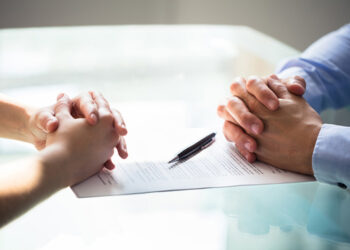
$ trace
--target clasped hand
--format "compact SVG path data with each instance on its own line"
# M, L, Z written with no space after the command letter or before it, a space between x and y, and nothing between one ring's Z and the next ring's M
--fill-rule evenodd
M253 162L257 159L277 167L288 170L306 174L313 174L312 167L312 155L319 131L322 125L321 119L317 112L301 97L304 94L306 85L304 79L298 76L286 79L279 79L275 74L265 78L251 77L247 80L244 78L239 78L233 82L230 88L232 96L228 100L226 105L220 105L217 110L219 116L225 120L223 130L225 136L227 140L235 143L239 151L249 162Z
M50 159L55 159L63 172L62 177L63 186L70 186L85 179L105 167L110 170L114 168L114 164L111 160L115 147L120 157L125 158L128 156L124 136L128 133L123 119L119 111L111 108L105 98L99 93L90 91L82 94L71 100L66 94L60 94L57 99L57 103L51 106L43 108L34 112L29 119L29 127L31 132L33 144L40 150L44 149L41 154L50 155Z

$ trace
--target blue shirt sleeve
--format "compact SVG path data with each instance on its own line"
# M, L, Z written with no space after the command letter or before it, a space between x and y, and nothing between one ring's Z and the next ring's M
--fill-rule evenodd
M350 188L350 127L338 126L340 125L323 124L317 139L316 144L314 149L312 161L315 178L319 181L334 184L342 185L343 184Z
M315 110L319 113L328 108L341 108L350 105L350 23L337 30L325 36L314 43L299 57L285 61L277 70L279 77L288 77L294 75L300 75L307 81L307 88L304 97Z
M350 23L337 30L323 37L310 46L300 57L291 59L284 62L277 70L278 75L283 78L297 75L301 76L306 80L307 86L304 97L313 108L319 113L328 108L333 108L338 109L350 105ZM335 125L323 124L316 142L312 158L313 169L315 177L319 181L350 188L350 127L346 127Z

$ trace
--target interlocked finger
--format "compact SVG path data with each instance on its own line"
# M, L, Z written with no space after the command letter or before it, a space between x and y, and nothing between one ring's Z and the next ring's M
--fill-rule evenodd
M255 96L255 98L261 102L267 108L272 111L277 109L279 105L278 97L276 95L268 86L267 83L267 79L262 78L254 76L250 76L246 82L246 88L251 95Z
M234 96L229 99L229 100L226 106L226 109L228 112L239 125L246 131L251 134L256 134L254 135L260 134L263 130L264 126L262 121L255 115L249 111L249 110L243 101L239 98L235 96Z
M245 133L242 129L242 128L234 124L227 121L224 122L223 131L225 137L228 141L233 142L237 145L249 152L254 152L257 148L257 144L255 140L250 136Z
M98 119L98 115L97 106L90 92L87 92L80 95L73 99L73 110L77 117L82 118L82 117L86 118L89 124L93 125L97 123Z
M227 110L225 105L219 105L217 109L217 113L219 117L227 121L229 121L234 124L239 125L239 124L232 116Z

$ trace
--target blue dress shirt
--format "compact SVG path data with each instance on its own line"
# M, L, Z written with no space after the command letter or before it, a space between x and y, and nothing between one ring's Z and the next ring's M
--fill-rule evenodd
M307 84L306 92L304 97L313 108L319 113L324 110L330 108L338 109L350 105L350 23L341 28L323 37L311 45L300 57L287 60L281 64L277 71L278 75L283 78L298 75L304 78ZM316 179L320 181L338 185L342 187L350 187L350 127L327 124L323 124L317 139L312 158L313 169Z

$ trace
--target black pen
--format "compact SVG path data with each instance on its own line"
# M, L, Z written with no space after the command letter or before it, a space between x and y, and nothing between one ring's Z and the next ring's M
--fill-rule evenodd
M169 161L168 163L172 163L174 162L183 160L191 156L208 146L213 141L216 134L217 133L212 133L210 134L194 144L177 154L175 158Z

